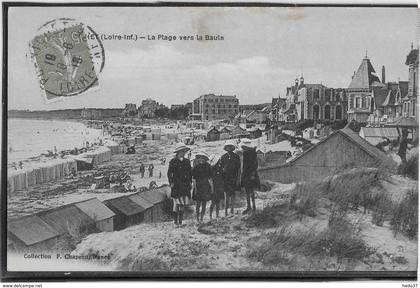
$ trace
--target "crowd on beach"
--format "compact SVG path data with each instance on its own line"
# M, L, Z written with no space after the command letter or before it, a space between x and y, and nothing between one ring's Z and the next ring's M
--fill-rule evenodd
M174 158L170 160L167 174L169 183L171 188L171 196L173 200L173 214L175 227L182 227L183 216L185 207L195 201L197 223L203 222L207 204L211 200L209 215L212 220L214 209L217 218L219 215L221 201L224 201L225 213L227 217L229 210L233 215L234 211L233 203L234 203L235 192L243 188L246 192L247 202L247 208L241 213L246 214L256 212L255 197L254 189L260 186L260 183L257 171L258 166L256 148L248 138L244 138L240 140L227 140L224 144L224 149L226 153L222 155L209 155L204 152L197 152L191 162L191 152L190 148L182 143L178 143L174 151Z

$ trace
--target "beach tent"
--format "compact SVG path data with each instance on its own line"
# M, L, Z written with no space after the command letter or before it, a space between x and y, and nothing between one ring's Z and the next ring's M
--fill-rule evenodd
M128 196L130 199L131 200L140 206L144 209L143 214L143 221L148 223L152 222L153 203L150 202L144 198L139 195L139 193L137 193L129 196Z
M110 209L115 213L114 222L114 230L120 230L126 228L130 226L138 224L142 222L144 217L143 213L145 209L132 200L126 196L122 196L116 198L105 200L107 201L102 202Z
M139 197L140 196L145 199L149 202L153 204L152 213L152 221L155 222L159 222L164 220L164 214L168 198L167 196L170 190L170 186L162 186L162 187L150 189L139 193Z
M90 218L90 217L77 207L71 204L70 204L49 210L43 211L37 214L40 218L57 231L61 234L67 233L75 239L79 239L86 235L94 232L98 232L95 221Z
M14 220L8 221L8 231L7 236L8 240L13 248L19 251L26 248L30 248L32 252L37 251L47 250L53 247L64 233L58 231L49 225L39 217L35 215L30 215Z
M96 198L93 198L79 202L73 204L92 219L95 223L97 229L101 231L113 231L114 229L113 224L114 226L114 219L115 213L111 210L104 204Z

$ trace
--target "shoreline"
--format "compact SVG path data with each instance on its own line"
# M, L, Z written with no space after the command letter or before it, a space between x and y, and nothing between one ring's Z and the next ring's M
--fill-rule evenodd
M68 155L70 151L75 149L65 149L59 150L54 154L50 155L44 152L40 154L33 156L23 158L25 159L15 160L11 160L9 163L9 144L6 148L8 152L6 159L7 167L8 169L12 168L20 162L25 163L29 163L39 161L43 158L46 158L42 160L47 160L60 158L60 154ZM98 136L102 143L106 140L108 135L104 135L104 130L99 128L89 127L87 125L87 121L83 121L82 119L71 119L67 120L61 119L50 119L32 118L34 119L26 118L14 118L8 118L8 120L26 120L53 121L79 123L85 126L85 129L90 129L99 130L103 132ZM78 145L73 148L80 150L87 148L93 148L89 147ZM98 143L94 146L105 146Z

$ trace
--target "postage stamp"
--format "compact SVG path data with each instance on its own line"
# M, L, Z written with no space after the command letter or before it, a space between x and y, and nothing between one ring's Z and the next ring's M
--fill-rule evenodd
M29 44L31 55L44 99L48 102L54 101L68 97L80 95L93 88L98 86L98 75L103 70L105 62L105 55L103 46L95 31L90 27L82 23L77 22L73 19L67 18L58 18L50 21L41 26L38 30L38 34L31 40Z

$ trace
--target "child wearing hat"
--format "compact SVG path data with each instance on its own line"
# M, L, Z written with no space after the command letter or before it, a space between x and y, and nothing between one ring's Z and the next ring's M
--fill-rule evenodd
M205 214L207 201L211 200L214 188L213 183L213 175L211 166L208 162L209 158L205 152L200 152L196 154L196 161L192 170L193 188L194 186L193 198L196 202L196 215L198 223L202 222Z
M213 178L214 192L212 196L212 202L210 208L210 219L212 219L212 213L215 206L216 209L216 216L218 219L219 215L220 201L224 200L224 186L222 172L221 161L221 157L213 154L210 158L210 163L212 167Z
M259 176L257 171L258 167L256 148L252 143L250 139L244 138L241 143L241 146L243 150L243 159L241 181L241 187L245 188L247 200L247 208L242 212L245 214L251 212L251 199L252 201L252 211L256 212L255 197L254 189L260 186Z
M229 205L232 215L234 212L233 204L234 202L235 190L239 187L238 182L240 170L240 159L238 155L234 153L235 147L236 149L236 144L234 140L228 140L225 142L224 149L226 152L221 158L221 167L225 193L225 216L227 216L228 212Z
M185 155L189 150L189 148L181 143L178 143L174 151L175 156L169 163L167 175L171 189L171 196L173 199L174 207L173 205L174 221L175 227L182 226L183 215L184 211L184 206L188 203L190 196L192 176L191 173L191 165L189 159L186 158Z

